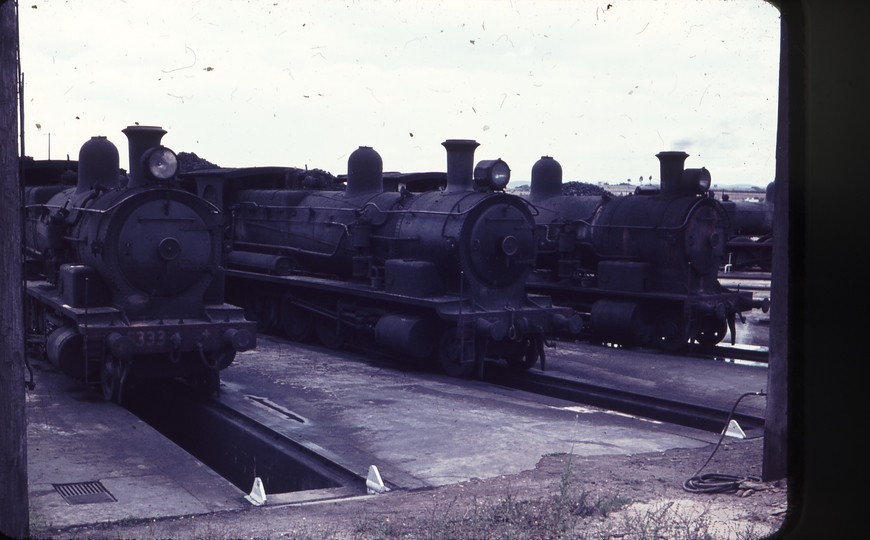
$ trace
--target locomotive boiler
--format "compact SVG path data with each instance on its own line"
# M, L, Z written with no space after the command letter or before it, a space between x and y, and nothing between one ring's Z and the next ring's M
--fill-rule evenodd
M771 271L772 259L773 232L774 198L775 182L770 182L766 188L764 200L760 202L738 201L730 201L727 195L723 196L722 205L728 215L731 226L728 231L728 239L726 243L726 269L731 271L759 269L767 272Z
M158 127L132 126L123 130L129 141L130 175L120 175L118 150L106 137L94 137L80 148L76 185L72 187L63 184L26 186L27 312L28 336L60 370L87 383L100 383L105 399L121 403L125 387L137 378L185 377L207 395L219 387L219 371L229 366L237 353L255 346L255 324L245 320L243 311L224 302L224 275L222 247L223 216L214 204L177 187L175 153L159 144L165 131Z
M665 350L681 349L694 342L706 348L719 343L729 329L734 344L736 318L754 307L767 311L769 300L754 300L752 293L728 290L718 282L718 272L725 250L729 220L721 204L707 194L711 178L707 169L684 169L684 162L688 155L683 152L662 152L657 155L661 165L661 185L659 190L638 190L635 194L621 197L599 196L561 196L562 169L552 157L543 157L533 166L529 200L539 213L537 219L538 264L528 283L529 291L551 295L555 304L572 306L584 315L593 336L603 341L634 345L653 344Z
M546 336L557 328L577 334L583 323L570 309L553 307L547 296L525 294L524 287L535 260L534 222L526 201L502 191L509 178L509 167L501 160L482 161L474 168L475 141L451 140L444 142L448 158L446 188L430 192L385 191L382 159L375 150L362 146L349 157L346 191L287 190L286 171L267 169L200 171L188 175L199 193L206 193L213 178L222 177L226 185L222 205L229 210L227 291L259 321L262 331L280 325L291 339L300 341L315 333L326 347L337 348L347 343L422 361L438 359L445 372L460 377L481 369L485 358L503 359L518 369L529 369L540 359L543 365Z

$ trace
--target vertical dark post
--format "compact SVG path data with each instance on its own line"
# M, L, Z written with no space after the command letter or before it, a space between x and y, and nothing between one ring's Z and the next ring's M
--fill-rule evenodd
M17 7L15 2L0 0L0 232L0 301L3 307L0 313L0 535L23 539L29 535L25 404L23 302L22 287L21 206L19 181L17 95L19 71L18 54L18 30Z
M764 438L762 478L765 482L785 478L787 473L788 369L789 261L788 256L789 234L789 143L788 42L786 22L784 17L781 22L781 51L780 55L779 92L774 201L774 236L771 287L771 314L768 376Z

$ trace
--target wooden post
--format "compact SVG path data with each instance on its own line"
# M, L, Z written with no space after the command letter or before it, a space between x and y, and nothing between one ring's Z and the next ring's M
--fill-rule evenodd
M784 17L781 24L778 120L777 130L774 204L773 253L771 291L771 314L768 375L762 473L763 480L768 481L785 478L787 474L788 438L788 371L789 285L789 197L789 128L788 29Z
M23 317L21 225L21 193L19 183L18 137L18 101L17 96L19 71L18 52L18 27L17 6L15 2L0 0L0 302L2 306L0 313L0 537L25 538L29 536L25 401L25 350Z

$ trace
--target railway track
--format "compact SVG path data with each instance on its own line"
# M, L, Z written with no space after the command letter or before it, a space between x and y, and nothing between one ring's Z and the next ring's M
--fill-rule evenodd
M684 356L703 359L720 360L724 359L731 360L740 360L764 364L768 364L769 352L767 348L749 348L740 346L718 345L709 350L703 351L698 348L684 352L685 353L663 351L651 348L643 351L655 355ZM569 343L577 341L586 344L593 344L594 341L587 342L578 340L565 340L556 338L558 342ZM602 344L602 348L610 345Z
M742 360L760 363L767 364L769 359L769 353L768 349L752 349L741 347L724 346L720 345L713 348L713 350L708 352L691 352L687 355L700 358Z
M484 376L484 380L493 384L577 403L601 408L622 413L693 428L720 434L726 426L730 410L724 410L656 397L530 372L519 374L500 366L487 366ZM750 437L759 434L764 426L764 418L735 412L732 417Z

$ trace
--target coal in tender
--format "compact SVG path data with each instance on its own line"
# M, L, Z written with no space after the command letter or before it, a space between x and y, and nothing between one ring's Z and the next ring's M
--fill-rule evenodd
M608 191L597 185L575 181L562 183L562 196L597 196L606 195L613 197L614 195Z
M202 158L191 152L181 152L177 154L178 168L178 173L184 173L206 169L215 169L220 167Z

